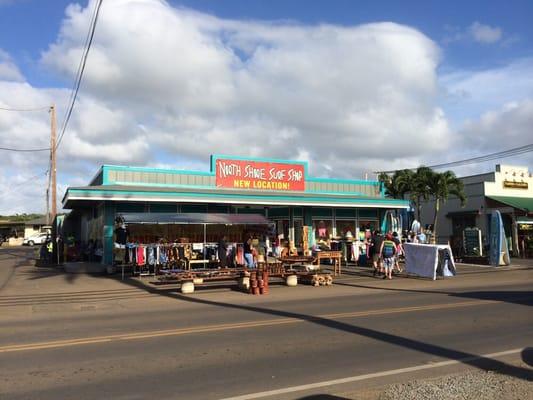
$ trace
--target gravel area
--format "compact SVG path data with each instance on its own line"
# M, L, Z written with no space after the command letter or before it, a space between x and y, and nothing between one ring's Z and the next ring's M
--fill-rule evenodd
M381 400L411 400L436 399L459 400L533 400L533 380L521 379L494 372L477 371L460 374L449 375L441 378L407 382L389 386L377 398Z

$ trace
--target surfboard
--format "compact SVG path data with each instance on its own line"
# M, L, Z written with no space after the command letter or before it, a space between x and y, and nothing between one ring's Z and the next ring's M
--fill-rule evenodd
M510 257L508 249L507 238L506 238L501 214L497 209L491 213L490 236L490 264L494 266L506 265L510 265Z

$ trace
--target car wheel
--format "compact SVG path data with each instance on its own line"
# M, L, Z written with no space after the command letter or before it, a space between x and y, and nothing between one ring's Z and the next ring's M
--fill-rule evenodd
M34 241L28 241L28 245L31 246L35 245L34 244Z

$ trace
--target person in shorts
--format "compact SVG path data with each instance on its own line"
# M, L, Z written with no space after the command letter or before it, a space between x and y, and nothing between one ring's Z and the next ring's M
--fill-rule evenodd
M253 254L252 238L250 236L245 240L244 245L244 256L245 266L248 268L253 269L256 267Z
M393 232L392 237L392 239L396 246L395 260L395 264L394 266L396 269L399 274L403 271L400 266L399 263L400 256L403 254L403 247L399 236L397 232Z
M384 274L383 279L392 279L392 270L395 264L396 245L393 240L393 236L391 234L387 234L384 241L382 242L379 253L382 258L383 262Z
M371 241L371 249L373 268L374 268L373 275L379 274L383 273L383 268L380 248L382 247L383 237L380 231L376 230L373 235Z

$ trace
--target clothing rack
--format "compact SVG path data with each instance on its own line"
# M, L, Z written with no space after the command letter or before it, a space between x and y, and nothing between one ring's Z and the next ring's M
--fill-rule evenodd
M219 262L218 251L218 244L214 243L146 243L130 242L125 245L124 259L114 261L121 261L122 265L126 265L131 266L133 275L147 276L150 275L157 275L164 271L175 269L182 270L187 270L191 269L193 265L199 264L203 267L210 264L216 264ZM242 243L228 243L227 257L231 265L235 266L244 264L243 255L243 247Z

